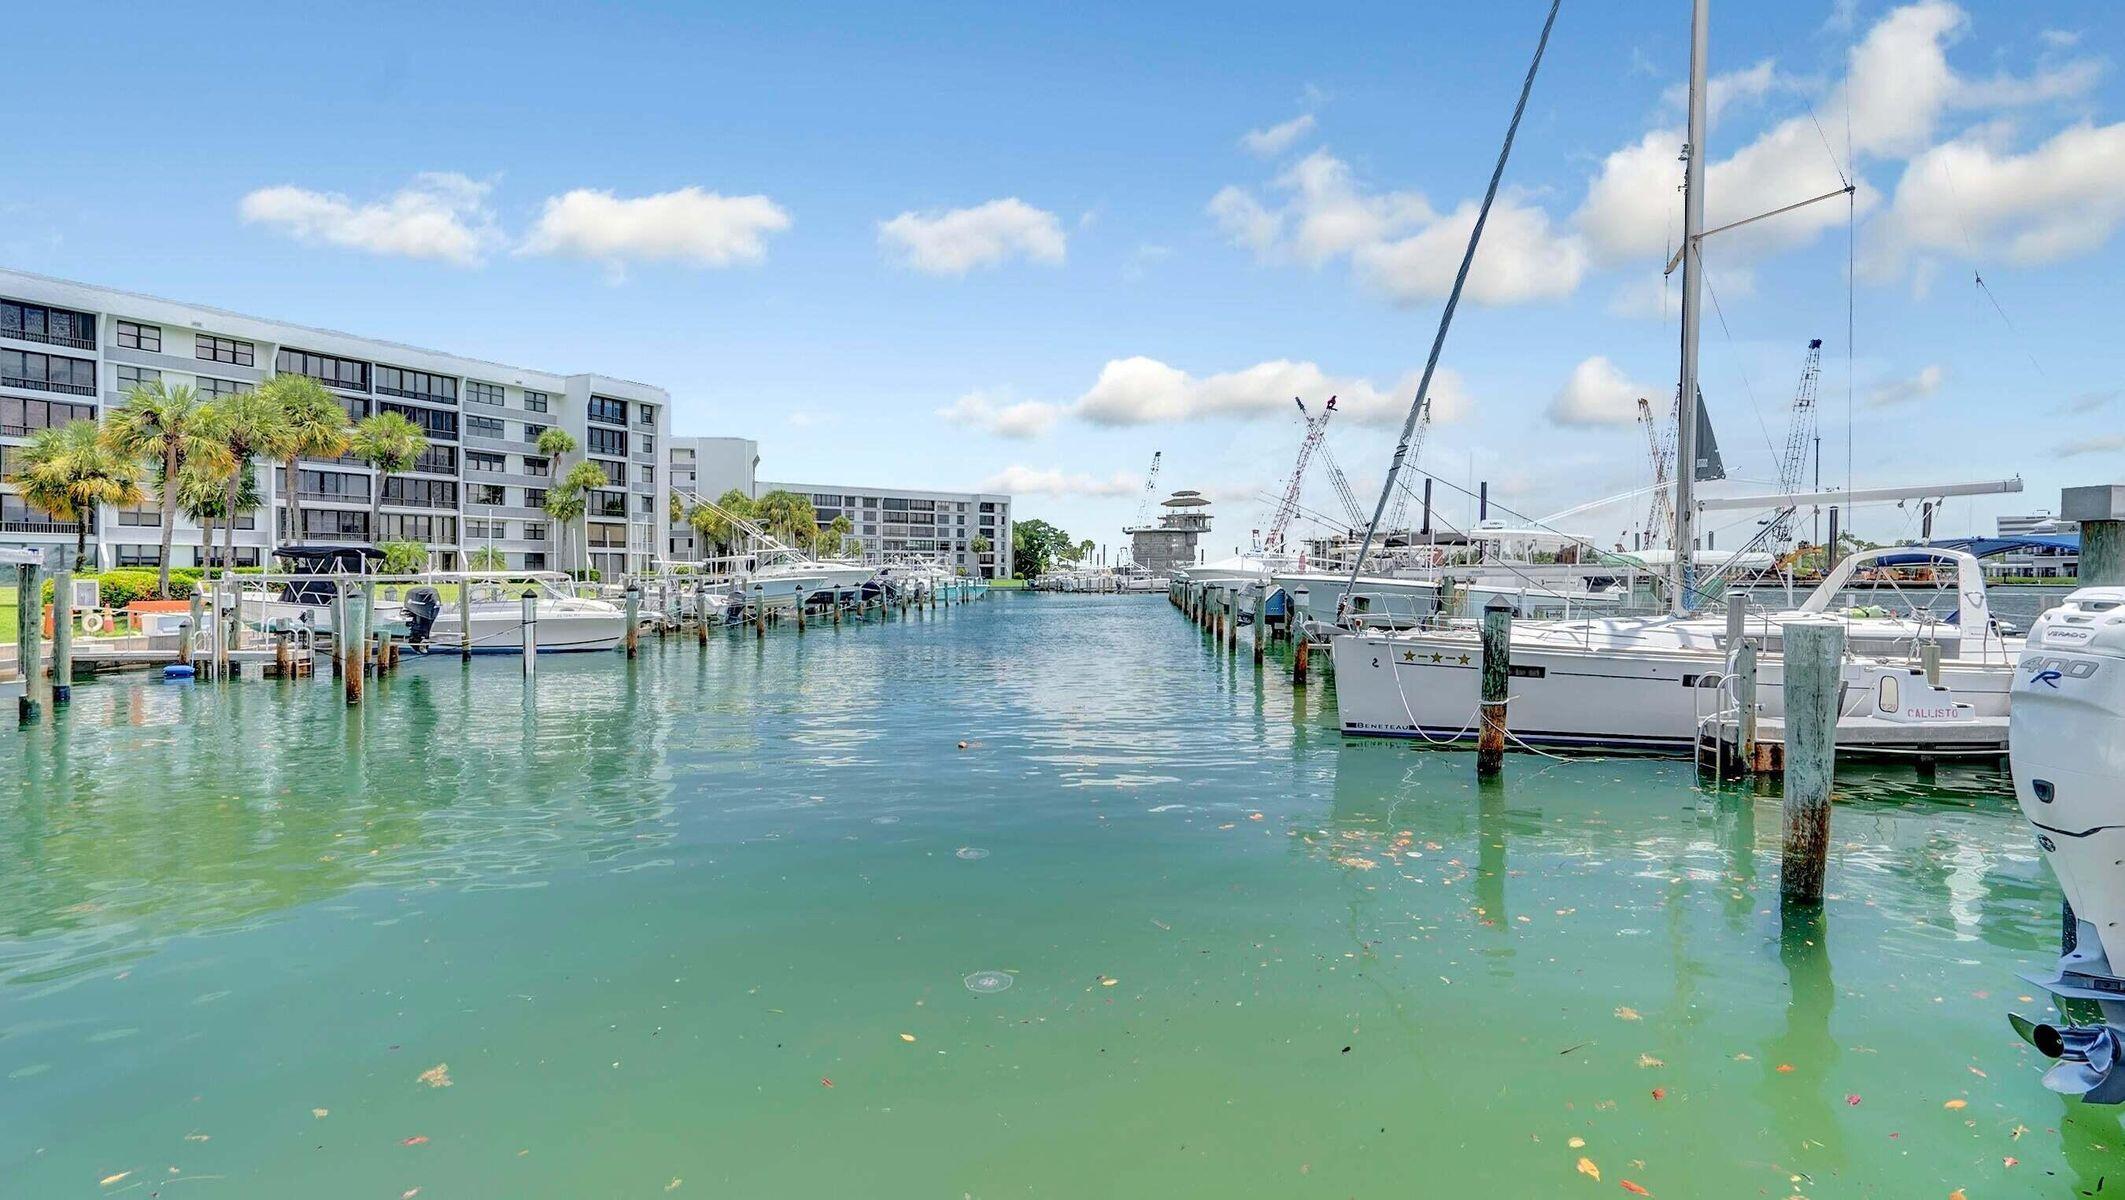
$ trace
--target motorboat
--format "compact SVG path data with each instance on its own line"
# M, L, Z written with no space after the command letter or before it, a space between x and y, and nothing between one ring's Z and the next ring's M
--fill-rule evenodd
M2082 1024L2009 1016L2014 1030L2052 1061L2042 1081L2051 1090L2093 1103L2125 1103L2125 587L2085 587L2035 621L2015 673L2009 756L2017 801L2068 903L2061 954L2050 971L2025 977L2063 1002L2094 1006L2101 1020Z
M456 577L463 596L446 600L435 583L416 584L394 605L379 605L375 620L403 630L409 645L418 651L461 652L465 644L466 617L469 616L472 654L521 654L524 647L524 607L527 596L532 600L538 653L613 650L626 634L626 610L608 600L568 595L559 584L566 577L534 574L511 576L471 575Z

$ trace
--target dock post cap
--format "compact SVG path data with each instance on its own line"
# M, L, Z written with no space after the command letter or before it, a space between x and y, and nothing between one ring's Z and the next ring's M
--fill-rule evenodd
M2064 487L2061 494L2059 519L2070 521L2125 521L2125 484Z
M1493 594L1484 607L1486 612L1497 610L1509 610L1514 606L1501 594Z

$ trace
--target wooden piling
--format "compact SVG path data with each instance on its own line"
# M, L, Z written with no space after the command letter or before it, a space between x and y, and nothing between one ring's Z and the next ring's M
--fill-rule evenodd
M470 663L473 651L473 625L471 615L471 582L468 578L460 580L457 604L461 632L460 641L460 654L462 663Z
M59 550L60 564L53 577L53 645L51 679L51 701L54 707L70 703L72 671L72 628L74 620L72 588L71 550Z
M1845 634L1842 623L1824 620L1790 621L1783 626L1783 676L1785 748L1781 898L1784 903L1812 905L1821 903L1829 842L1835 746Z
M348 599L344 585L336 582L332 606L333 630L333 655L332 660L334 677L344 677L348 659L349 616Z
M1494 776L1500 772L1506 746L1508 701L1510 684L1510 639L1513 613L1511 607L1502 597L1494 596L1484 608L1481 639L1481 697L1477 773L1479 778Z
M274 633L275 672L279 678L289 678L293 673L289 632L281 630Z
M1759 760L1758 731L1759 654L1754 641L1744 638L1734 653L1734 691L1737 714L1737 754L1740 771L1751 773L1766 769L1769 762Z
M754 621L756 640L764 639L767 619L767 613L764 601L764 591L761 585L756 585L754 603Z
M638 654L640 607L642 595L639 584L629 583L625 593L625 623L624 638L625 654L628 659L635 659Z
M40 565L24 563L17 567L17 642L18 666L24 689L18 700L18 721L34 722L41 712L44 678L41 649L42 619L41 591L42 573Z
M521 597L521 643L522 675L528 680L535 677L537 651L537 590L527 587Z
M705 582L696 589L696 628L698 645L705 650L708 642L709 616L709 592Z
M189 599L188 618L179 635L179 661L185 665L196 666L195 655L197 637L202 627L202 580L194 581Z
M1306 686L1308 682L1311 644L1303 635L1297 643L1294 651L1293 686L1297 688Z
M365 595L349 595L344 597L342 611L345 621L336 628L336 643L346 648L347 658L343 665L342 676L345 704L351 707L361 704L365 669L367 622Z
M1254 630L1252 645L1252 657L1254 665L1258 670L1264 662L1267 625L1266 604L1266 583L1262 589L1256 593L1253 610Z

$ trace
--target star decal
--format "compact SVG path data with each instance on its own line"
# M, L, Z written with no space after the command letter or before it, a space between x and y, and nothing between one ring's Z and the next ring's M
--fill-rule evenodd
M1410 650L1405 650L1402 657L1403 663L1414 663L1417 657L1415 652Z
M1470 664L1472 657L1466 654L1461 654L1458 659L1459 664L1465 666Z
M1435 664L1443 662L1444 656L1440 653L1435 652L1430 655L1430 661Z

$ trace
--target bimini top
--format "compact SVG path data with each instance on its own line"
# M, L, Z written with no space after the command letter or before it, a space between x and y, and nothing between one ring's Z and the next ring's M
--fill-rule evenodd
M287 545L274 548L272 557L287 559L307 567L325 567L357 572L363 571L367 565L384 561L386 554L374 546L349 544L345 545Z
M1935 540L1931 545L1943 549L1965 551L1981 559L2021 550L2051 550L2078 554L2080 548L2079 535L2055 535L1996 538L1972 537ZM1915 552L1885 556L1878 560L1881 565L1890 566L1907 565L1932 561L1932 556Z

